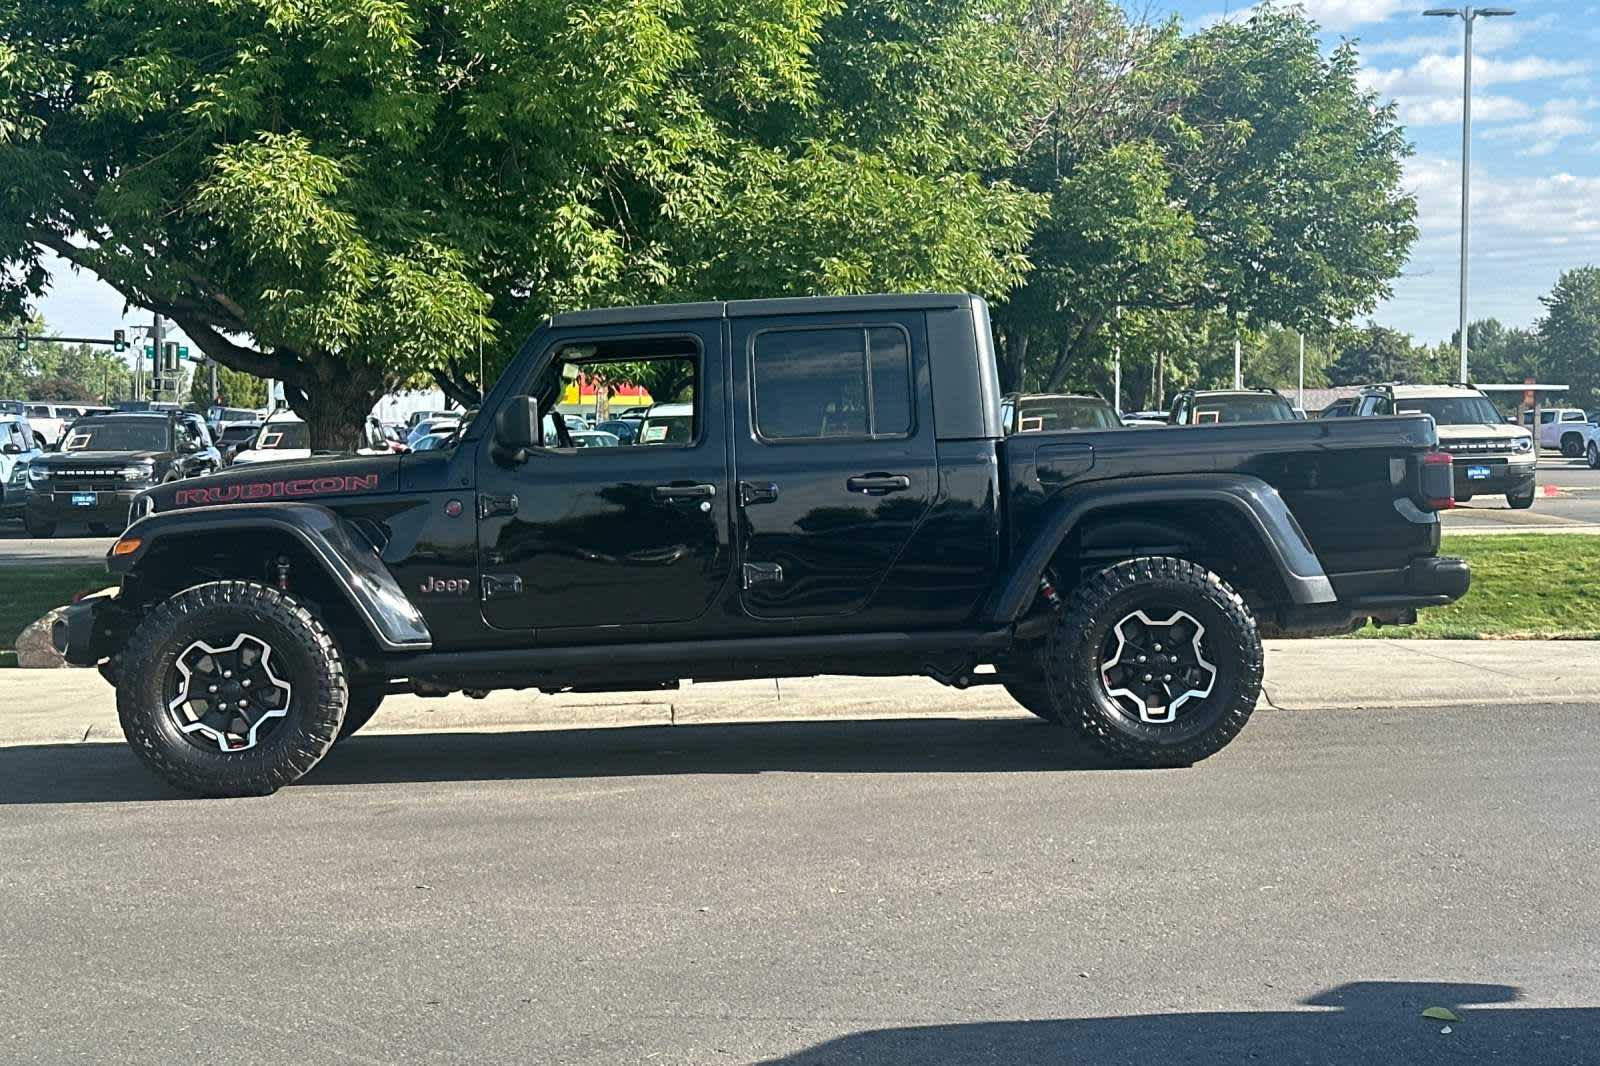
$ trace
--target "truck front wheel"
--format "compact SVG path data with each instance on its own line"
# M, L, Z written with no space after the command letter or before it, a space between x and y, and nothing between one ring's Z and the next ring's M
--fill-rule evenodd
M1254 618L1240 596L1215 574L1191 562L1171 557L1142 557L1121 562L1084 581L1070 596L1048 647L1045 680L1060 721L1124 762L1143 767L1186 767L1224 748L1246 724L1260 695L1264 655Z
M347 685L341 650L313 613L289 594L251 581L219 581L194 586L161 603L143 619L123 651L118 682L118 715L130 746L155 772L186 793L209 796L264 795L299 779L320 761L341 731L347 699Z

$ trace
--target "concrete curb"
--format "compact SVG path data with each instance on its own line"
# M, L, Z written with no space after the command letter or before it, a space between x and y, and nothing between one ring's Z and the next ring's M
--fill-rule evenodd
M683 689L609 694L492 693L487 699L390 697L365 733L483 732L637 725L673 725L825 719L868 719L934 717L986 718L1025 715L999 685L958 691L923 678L819 677L684 685ZM1517 642L1308 640L1269 642L1262 711L1301 712L1341 709L1407 709L1501 703L1516 705L1591 702L1594 677L1600 676L1600 642L1521 641ZM0 676L0 746L122 740L112 690L95 671L71 669L50 671L4 670Z

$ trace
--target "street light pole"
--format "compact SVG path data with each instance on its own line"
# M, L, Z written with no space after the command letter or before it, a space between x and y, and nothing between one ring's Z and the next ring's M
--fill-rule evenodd
M1461 217L1459 283L1459 336L1460 362L1459 381L1465 384L1469 380L1468 357L1468 292L1470 173L1472 48L1474 21L1479 17L1508 17L1515 14L1514 10L1502 8L1476 8L1465 6L1460 9L1436 8L1423 11L1424 16L1461 18L1464 24L1462 157L1461 162Z

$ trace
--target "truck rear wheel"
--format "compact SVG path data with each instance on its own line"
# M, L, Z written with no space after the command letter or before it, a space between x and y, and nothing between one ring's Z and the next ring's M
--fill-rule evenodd
M1170 557L1142 557L1118 563L1085 580L1070 596L1048 647L1046 677L1052 702L1063 723L1122 761L1142 767L1171 767L1191 765L1221 750L1240 732L1252 713L1262 688L1263 652L1255 621L1241 597L1215 574L1192 562Z
M122 654L118 688L118 715L131 748L157 773L182 791L205 796L264 795L299 779L320 761L339 733L348 697L341 651L314 614L290 595L254 582L217 581L188 588L153 609L134 632Z

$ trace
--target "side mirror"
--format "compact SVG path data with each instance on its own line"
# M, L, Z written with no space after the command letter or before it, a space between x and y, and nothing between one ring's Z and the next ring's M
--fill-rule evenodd
M1514 415L1507 415L1504 420L1507 424L1514 425L1520 425L1520 420Z
M22 453L22 448L14 443L7 443L0 449L4 454L11 455L18 455Z
M542 444L542 427L537 401L533 396L519 395L510 398L496 415L495 434L497 443L507 451L518 452L537 447Z

